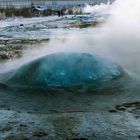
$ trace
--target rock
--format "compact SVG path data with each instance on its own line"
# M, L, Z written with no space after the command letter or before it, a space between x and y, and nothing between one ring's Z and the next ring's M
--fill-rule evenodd
M9 107L7 103L8 102L2 101L0 99L0 109L3 108L8 108Z
M20 57L22 53L21 52L22 47L17 46L13 47L15 46L6 46L8 47L4 47L0 48L0 59L3 59L1 60L6 59L10 59Z
M68 87L83 86L91 84L94 85L99 85L103 83L104 82L109 81L120 76L121 75L121 71L120 67L115 64L104 59L96 55L93 55L85 53L54 53L35 60L31 62L20 67L15 73L8 81L7 83L11 85L27 87L37 87L41 88L52 87Z
M88 138L80 137L75 137L71 138L66 139L68 140L90 140Z
M25 25L21 24L19 25L23 27Z
M134 102L121 104L127 108L132 107L140 106L140 102L138 101Z
M47 133L46 132L42 130L38 130L38 131L33 132L33 136L40 137L47 136L49 134Z
M25 124L20 124L20 127L27 127L27 125Z
M130 109L135 110L139 110L140 108L140 102L138 101L136 101L137 102L124 103L120 105L116 105L115 108L116 110L121 111L126 111L127 110L128 112L128 108L130 113Z
M18 135L16 136L9 136L3 140L31 140L29 138L23 135Z
M117 109L111 109L107 112L113 113L117 113Z
M140 116L136 115L135 117L136 119L140 118Z
M6 84L0 83L0 89L6 89L8 86Z
M2 128L0 128L0 131L5 132L5 131L9 131L13 129L11 126L6 126Z
M125 111L127 108L124 106L115 107L117 108L117 110L121 111Z

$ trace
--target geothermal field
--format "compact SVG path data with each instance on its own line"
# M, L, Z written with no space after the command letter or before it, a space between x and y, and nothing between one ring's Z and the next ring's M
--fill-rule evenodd
M53 1L41 0L0 0L0 140L140 140L140 45L140 0L91 0L61 1L57 0Z

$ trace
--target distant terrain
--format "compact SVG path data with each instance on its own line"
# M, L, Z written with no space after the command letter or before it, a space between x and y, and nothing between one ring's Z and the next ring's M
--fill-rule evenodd
M94 4L107 3L108 1L112 2L116 0L0 0L0 7L11 6L19 7L24 6L29 6L32 4L30 3L39 4L56 4L60 3L58 4L63 3L63 4L66 3L70 4L75 3L80 3L78 4L85 3L90 3Z

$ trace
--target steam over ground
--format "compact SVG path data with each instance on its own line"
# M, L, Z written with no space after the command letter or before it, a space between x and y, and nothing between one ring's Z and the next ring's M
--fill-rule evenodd
M50 37L50 41L47 43L43 43L36 47L30 48L24 51L23 58L7 63L1 66L1 71L6 69L11 69L19 66L26 62L39 57L55 52L63 52L67 51L74 52L86 52L98 54L114 61L120 65L128 72L134 75L140 74L139 59L140 55L140 33L139 35L140 29L140 0L117 0L112 4L104 4L92 6L87 5L84 10L92 15L100 16L102 18L106 16L108 17L102 24L94 28L76 29L77 28L71 29L62 29L52 30L53 34Z
M86 7L87 12L88 11L95 12L95 7L99 13L109 14L110 16L107 20L102 26L100 29L100 27L95 29L85 29L85 31L81 36L79 32L75 32L66 37L67 38L65 42L62 42L57 40L53 40L49 45L54 46L52 50L50 51L56 51L57 49L60 51L81 51L85 52L86 51L92 53L96 53L108 58L118 63L130 73L133 74L139 74L140 72L139 60L140 54L140 1L138 0L117 0L111 5L107 4L106 7L104 4L97 6L91 8L90 6ZM57 48L55 45L52 44L57 44ZM58 48L59 45L59 50Z

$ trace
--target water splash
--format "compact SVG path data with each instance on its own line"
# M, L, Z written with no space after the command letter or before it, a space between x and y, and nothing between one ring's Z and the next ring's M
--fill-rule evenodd
M121 74L121 70L116 64L109 62L104 59L99 57L99 56L87 54L85 53L57 53L49 55L48 55L25 65L24 65L16 71L16 72L8 82L8 84L16 85L16 86L20 85L30 87L45 87L43 88L52 87L64 87L83 86L91 84L93 85L91 86L99 85L102 83L109 81L120 76Z

